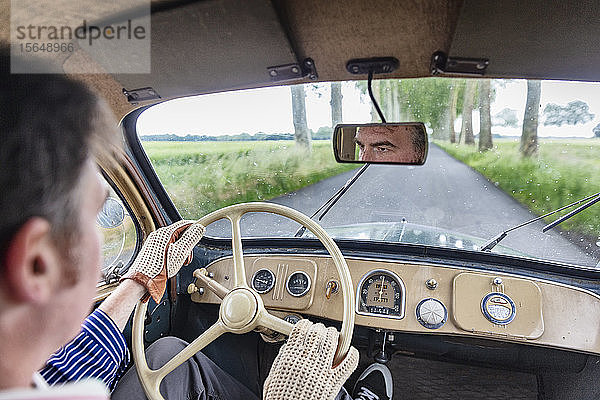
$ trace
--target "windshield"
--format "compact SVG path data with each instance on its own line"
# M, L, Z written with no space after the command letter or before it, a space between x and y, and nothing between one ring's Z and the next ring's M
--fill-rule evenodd
M543 81L436 78L374 81L373 89L388 122L424 121L430 140L428 156L424 166L371 165L319 222L333 237L419 244L479 251L494 235L600 190L600 85L595 83ZM368 97L366 81L352 82L311 84L237 91L171 100L148 108L138 118L137 133L158 175L183 218L195 219L224 206L249 201L273 201L311 215L353 176L361 165L335 163L331 142L332 128L335 124L380 122ZM572 209L510 232L492 252L595 267L600 259L600 205L593 206L543 234L542 227ZM300 225L271 215L246 215L242 221L242 233L247 236L293 236ZM206 234L227 238L231 231L225 222L211 225Z

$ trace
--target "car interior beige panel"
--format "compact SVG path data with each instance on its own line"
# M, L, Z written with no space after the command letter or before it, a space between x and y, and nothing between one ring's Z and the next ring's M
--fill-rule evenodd
M489 59L486 76L509 77L543 78L597 81L600 61L600 47L595 45L600 34L600 1L563 1L557 2L542 0L514 1L480 0L465 0L449 53L450 57L483 58Z
M486 273L461 273L453 279L453 316L457 326L466 331L516 338L537 339L543 334L544 330L542 307L541 290L537 284L529 280L517 278L499 278ZM514 318L509 324L496 324L489 321L482 312L482 299L491 292L496 292L505 294L513 301L515 306Z
M141 232L144 237L156 229L152 211L144 199L150 197L142 195L140 191L142 187L133 180L128 172L136 173L128 159L122 154L118 154L113 156L106 155L99 157L98 162L99 166L107 176L115 185L125 201L130 207L132 213L132 217L139 226ZM96 302L104 300L118 286L115 284L104 284L101 281L97 288L97 292L94 301ZM139 241L143 240L143 237L138 237ZM161 215L157 213L153 215Z
M499 273L483 272L449 266L360 259L346 257L355 291L361 278L373 270L387 270L396 274L406 287L406 313L402 320L356 314L355 324L387 330L414 333L437 334L495 339L600 354L600 296L588 291L562 284ZM325 256L293 255L254 256L246 255L245 260L246 265L252 265L260 259L260 265L268 265L267 258L272 258L272 265L288 264L288 275L299 260L315 262L317 269L317 275L307 296L311 296L311 305L302 311L286 291L284 301L274 306L268 305L273 295L272 291L261 295L267 308L296 313L309 318L313 316L335 320L342 320L342 298L339 292L327 297L327 282L338 280L336 269L331 259ZM503 329L486 320L481 309L482 297L495 290L503 290L516 303L516 318ZM415 310L420 301L431 298L441 301L448 310L448 318L445 324L437 329L428 329L421 325L417 319ZM232 262L230 256L215 261L207 266L208 271L214 274L214 279L226 286L231 287ZM220 300L206 289L203 294L193 293L191 298L194 302L220 304ZM438 286L432 290L425 283L432 278ZM495 278L502 279L504 289L492 284ZM280 270L276 276L277 281L285 280L285 274ZM249 269L247 273L249 283L253 274ZM577 304L577 314L571 308Z
M342 129L342 133L337 138L339 142L337 147L341 149L341 158L344 160L354 160L356 156L356 144L354 139L354 135L355 127L345 127L340 129Z
M276 0L274 3L299 58L309 57L314 58L320 80L339 80L356 79L357 77L346 71L345 66L349 59L388 56L396 57L399 61L399 68L395 73L382 75L382 78L417 76L430 76L429 68L432 54L439 50L448 51L463 0L440 1L436 0L355 0L333 1L311 0L298 1Z
M298 62L270 1L266 0L211 0L194 2L182 2L178 7L157 11L152 14L151 43L151 74L116 74L116 79L128 90L152 86L163 98L204 93L273 84L268 68Z
M105 284L99 284L97 287L97 292L93 300L94 302L95 303L103 301L106 298L115 290L119 283L117 282L113 282L115 283Z

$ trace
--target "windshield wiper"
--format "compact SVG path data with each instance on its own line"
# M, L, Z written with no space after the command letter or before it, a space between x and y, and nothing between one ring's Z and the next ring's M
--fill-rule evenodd
M589 200L591 200L588 203L584 204L571 212L559 218L546 226L542 230L543 233L575 215L594 204L600 200L600 192L594 194L562 207L558 209L523 223L504 231L493 238L483 246L482 246L480 250L489 252L494 247L502 240L506 237L508 233L515 230L566 209Z
M324 216L337 202L343 195L362 174L367 169L370 164L364 164L355 174L355 175L348 180L343 187L342 187L311 215L310 219L312 219L320 212L324 209L324 210L317 220L320 221ZM295 233L294 237L299 237L303 235L306 230L306 226L301 226Z

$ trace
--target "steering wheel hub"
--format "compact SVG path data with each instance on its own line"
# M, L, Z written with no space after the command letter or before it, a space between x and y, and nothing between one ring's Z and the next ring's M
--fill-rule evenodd
M233 329L240 329L245 327L251 323L255 318L258 310L258 302L256 298L249 289L242 288L238 288L229 293L223 300L220 310L220 315L221 319L226 326Z

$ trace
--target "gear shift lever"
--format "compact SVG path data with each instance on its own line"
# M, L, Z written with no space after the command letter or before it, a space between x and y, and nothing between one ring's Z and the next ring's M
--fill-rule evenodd
M382 347L380 351L376 354L374 358L376 362L383 364L389 363L390 359L385 350L385 346L387 341L387 332L384 331L383 336Z

